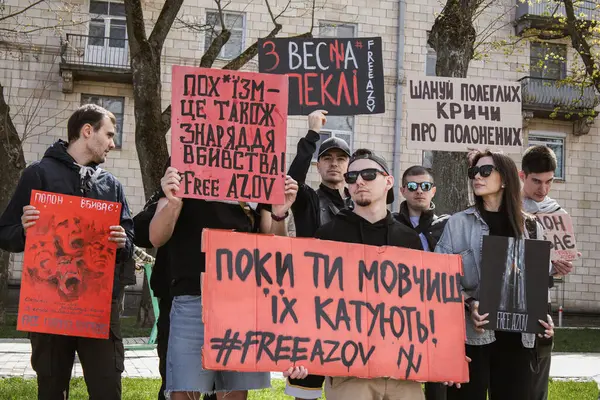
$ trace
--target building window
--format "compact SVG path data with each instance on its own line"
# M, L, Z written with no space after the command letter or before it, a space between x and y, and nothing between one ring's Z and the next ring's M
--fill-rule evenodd
M555 179L561 180L565 180L565 167L564 163L565 157L565 138L563 137L538 135L539 134L529 134L528 145L530 147L536 145L543 145L548 147L553 150L556 155L557 159L557 167L555 171Z
M218 58L228 60L233 59L242 53L245 40L245 15L241 13L223 12L225 26L232 32L230 38L222 48ZM221 24L218 11L207 11L206 16L206 24L209 28L205 33L205 37L204 50L206 51L210 46L214 38L220 34L221 30Z
M567 45L533 42L530 49L530 77L558 80L566 78L567 72Z
M347 142L352 152L352 148L354 121L354 116L327 116L327 121L320 133L320 139L317 145L317 149L313 156L313 161L317 160L318 149L322 141L332 137L339 137ZM347 38L356 37L357 30L356 25L344 23L321 21L318 28L318 37Z
M122 146L122 142L124 115L124 97L105 96L89 94L82 94L81 99L81 104L95 104L104 108L113 113L117 121L116 134L114 140L116 148L120 149Z
M436 71L437 55L435 50L430 46L428 42L426 44L427 51L426 56L425 70L426 68L426 76L436 76ZM427 32L427 41L429 38L429 32Z
M84 55L86 64L114 67L129 67L128 55L126 18L124 4L123 2L109 1L95 1L91 0L89 10L90 18L86 50Z

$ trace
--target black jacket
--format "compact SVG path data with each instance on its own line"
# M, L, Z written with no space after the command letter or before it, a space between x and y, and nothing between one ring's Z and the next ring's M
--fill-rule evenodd
M352 211L348 210L342 210L328 223L319 228L316 233L315 237L320 239L379 246L395 246L409 248L418 250L422 250L422 245L418 234L413 230L408 228L397 221L393 217L389 211L385 218L373 224L358 215Z
M123 263L131 259L133 252L133 240L134 236L133 223L122 185L113 175L94 164L88 165L90 169L82 178L80 174L81 168L67 152L67 143L60 139L47 149L42 160L33 163L23 171L14 194L0 218L0 248L6 251L17 253L25 250L25 236L21 221L23 207L29 204L32 190L40 190L74 196L78 196L107 201L120 202L122 206L120 224L125 229L127 236L126 247L117 251L117 264ZM115 284L113 288L113 299L118 295L118 283L119 269L115 267Z
M408 207L406 201L401 202L400 213L393 213L394 218L405 226L415 230L418 234L423 233L427 240L430 251L434 250L442 234L446 224L450 216L445 214L440 216L435 215L435 205L431 202L431 208L427 211L422 213L418 224L414 229L409 216Z
M168 248L169 241L157 250L155 261L152 270L150 285L156 297L161 298L166 298L170 296L170 273L168 264L169 260ZM149 238L149 229L150 223L155 213L159 199L164 195L161 189L160 189L151 196L151 197L146 203L142 211L134 217L135 237L134 243L139 247L148 248L154 248Z
M321 136L315 131L309 130L306 136L298 142L296 155L290 166L288 173L292 178L298 182L299 188L296 199L291 208L293 214L297 237L314 237L316 231L321 225L319 196L315 190L306 184L306 177L311 165L312 157L316 150L316 145ZM338 190L331 189L321 183L319 188L337 209L341 210L347 207L348 203L340 194ZM350 196L346 189L346 197Z

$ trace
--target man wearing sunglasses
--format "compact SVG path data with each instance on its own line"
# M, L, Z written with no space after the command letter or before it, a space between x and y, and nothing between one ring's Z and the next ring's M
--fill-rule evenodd
M351 207L351 202L344 180L343 174L347 170L350 151L348 144L340 138L332 137L322 142L317 153L317 169L321 177L321 184L316 191L306 183L306 177L311 165L312 158L317 148L317 144L320 139L319 133L326 122L326 110L318 110L311 113L308 117L309 130L306 136L299 141L296 155L290 166L288 173L292 178L298 182L299 187L296 199L291 208L294 219L297 237L313 237L318 228L331 220L333 216L346 207ZM289 379L286 383L285 393L298 399L316 399L321 397L324 377L310 374L306 379Z
M533 214L551 214L555 213L568 214L554 199L547 196L554 180L555 171L557 167L557 160L554 151L547 146L540 145L530 147L524 152L522 160L522 169L519 174L523 184L522 190L524 211ZM551 360L552 340L538 340L536 346L537 354L531 365L533 372L532 386L530 396L531 400L546 400L548 396L548 385ZM558 275L566 275L571 272L573 266L571 262L563 261L553 261L552 273ZM550 275L549 287L553 287L553 277ZM551 309L551 299L549 294L548 299L549 313Z
M422 250L421 242L416 232L395 220L387 209L387 204L391 204L394 198L393 191L394 180L384 159L369 150L361 149L356 151L350 159L347 172L344 177L354 204L353 210L345 209L336 214L329 223L325 224L316 232L315 237L319 239L379 246L396 246ZM388 378L367 379L351 377L327 377L325 387L327 400L343 400L347 399L366 400L388 398L408 400L422 400L424 396L419 383Z
M425 251L433 251L439 239L450 216L446 215L439 216L435 214L435 206L432 200L436 193L436 189L433 177L428 169L422 166L416 165L407 169L402 176L402 185L400 190L405 200L401 203L399 213L394 213L394 218L404 225L418 233ZM439 383L425 383L426 400L446 400L446 386Z

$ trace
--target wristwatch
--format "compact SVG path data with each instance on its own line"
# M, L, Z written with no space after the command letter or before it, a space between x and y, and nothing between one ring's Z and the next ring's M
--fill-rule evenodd
M289 216L289 211L285 211L287 212L282 216L281 217L276 215L272 212L271 211L271 216L273 220L278 222L283 221Z

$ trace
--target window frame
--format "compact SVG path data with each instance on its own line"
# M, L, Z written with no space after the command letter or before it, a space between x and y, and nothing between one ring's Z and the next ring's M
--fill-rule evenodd
M560 167L560 177L555 170L555 180L564 182L566 179L566 139L568 135L556 132L540 131L530 131L528 135L528 142L527 147L530 147L534 145L546 145L549 143L554 144L557 142L546 142L542 139L561 140L562 154L560 155L561 165L557 165L557 171Z
M318 162L318 150L319 146L325 139L323 139L323 134L327 134L331 137L340 137L337 135L346 135L350 137L350 141L348 143L351 153L353 152L354 133L356 121L355 115L345 115L343 116L329 116L328 119L333 117L338 118L342 117L343 118L351 117L351 124L350 130L329 129L325 126L322 128L320 134L321 138L317 144L317 148L312 157L312 162ZM354 23L326 20L319 20L318 25L318 38L333 38L338 37L337 35L329 36L322 36L321 31L322 27L332 27L336 29L340 26L352 28L354 37L357 37L358 33L358 25ZM346 140L345 136L340 138Z
M530 42L529 67L530 69L529 76L536 79L561 80L565 79L567 77L568 59L568 49L565 44L540 42ZM559 71L559 77L557 78L544 76L548 69L540 68L537 64L541 61L540 57L534 57L534 48L538 48L543 52L541 53L543 57L550 52L558 53L557 49L561 49L560 51L563 55L564 60L560 60ZM535 58L537 61L532 63ZM551 62L556 60L548 60ZM548 65L546 62L544 65Z
M103 99L117 99L121 100L122 104L121 124L116 126L116 134L119 138L119 145L115 140L115 149L121 150L123 146L123 140L124 134L123 130L125 121L125 106L126 96L113 96L100 94L86 93L81 93L80 100L80 105L89 104L95 104L101 107L105 108L103 104L101 104L90 102L84 102L84 96L89 97L97 97ZM118 121L118 115L113 113L117 119Z
M246 31L247 25L246 14L245 12L229 11L222 11L225 19L225 15L230 15L241 16L242 20L242 27L239 29L234 29L228 28L233 31L241 30L242 35L241 36L240 51L238 55L228 58L224 56L225 46L222 47L217 57L218 61L219 60L229 61L234 59L240 55L244 50L246 39ZM203 42L202 46L205 53L208 49L207 44L207 35L209 35L212 37L213 33L208 31L204 31ZM206 23L208 20L208 14L216 14L218 22L218 15L219 11L212 9L206 9L204 15ZM220 27L215 24L214 31L216 36L218 35L217 31L220 32Z

